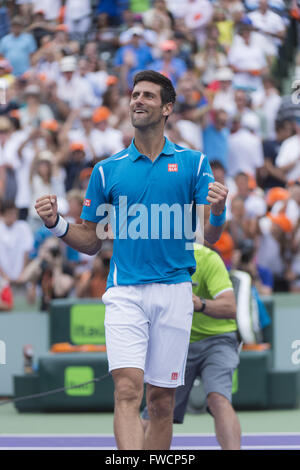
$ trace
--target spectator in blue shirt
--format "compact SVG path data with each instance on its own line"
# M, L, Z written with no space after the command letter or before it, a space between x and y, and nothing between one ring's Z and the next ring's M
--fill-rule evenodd
M115 66L120 68L125 72L120 74L122 78L127 80L127 84L123 82L123 88L131 90L133 85L133 77L138 71L149 68L148 66L153 60L151 49L143 40L143 36L144 32L143 28L137 26L128 30L128 34L129 42L117 51L115 59Z
M174 87L176 87L178 80L185 74L187 70L187 66L184 60L176 56L177 48L176 42L172 40L167 40L162 43L160 47L162 52L162 57L150 64L149 68L162 74L168 77L172 82Z
M122 14L124 10L128 10L129 8L129 1L127 0L100 0L97 7L97 14L100 15L108 15L110 24L117 25L121 24L122 18Z
M31 34L23 32L23 19L19 16L15 16L11 22L11 33L3 37L0 42L0 54L4 56L10 63L13 68L13 74L16 76L20 76L26 72L31 66L30 58L37 48L35 40Z
M203 150L207 157L209 161L216 160L220 161L225 168L227 168L228 146L229 128L227 127L228 123L228 115L225 110L220 109L216 111L214 123L208 125L203 131Z
M9 19L8 10L5 6L0 6L0 39L9 33L10 29L10 23Z

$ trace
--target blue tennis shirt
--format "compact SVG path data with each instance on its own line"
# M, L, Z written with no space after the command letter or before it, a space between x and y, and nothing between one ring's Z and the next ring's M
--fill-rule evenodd
M201 152L183 148L173 143L166 138L164 148L154 162L148 157L138 151L133 141L129 147L115 155L96 164L91 175L81 216L82 219L97 223L97 234L101 239L106 224L111 223L114 234L113 254L106 288L116 285L133 285L151 283L177 283L191 281L191 275L195 272L196 264L191 243L195 240L194 232L196 227L196 204L207 204L208 184L214 180L208 160Z

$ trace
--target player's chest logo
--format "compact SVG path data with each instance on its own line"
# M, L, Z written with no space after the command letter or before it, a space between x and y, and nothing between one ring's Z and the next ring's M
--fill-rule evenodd
M178 172L178 164L176 163L169 163L168 166L168 172Z

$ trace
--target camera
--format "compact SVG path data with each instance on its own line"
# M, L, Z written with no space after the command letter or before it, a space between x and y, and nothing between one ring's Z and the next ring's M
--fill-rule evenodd
M51 247L49 250L49 251L52 256L53 257L55 258L60 256L61 253L59 247Z

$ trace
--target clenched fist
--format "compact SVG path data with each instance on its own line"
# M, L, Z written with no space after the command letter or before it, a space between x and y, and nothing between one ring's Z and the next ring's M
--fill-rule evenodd
M43 196L37 199L35 206L35 208L38 214L43 221L46 226L51 227L55 225L57 218L58 213L57 204L57 199L56 195L46 195L48 196Z
M211 203L211 210L213 214L217 216L221 214L224 210L228 193L228 189L220 183L219 182L209 183L209 189L207 199L207 201Z

